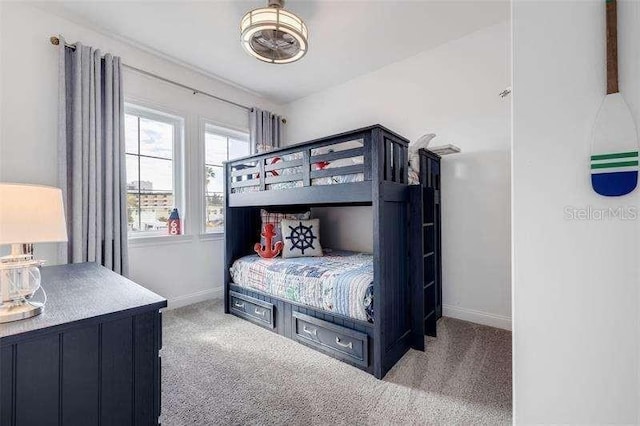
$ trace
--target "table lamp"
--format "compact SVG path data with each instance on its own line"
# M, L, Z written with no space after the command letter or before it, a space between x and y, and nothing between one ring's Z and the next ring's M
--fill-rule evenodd
M11 244L11 254L0 258L0 323L29 318L41 313L47 300L40 303L31 300L35 293L40 287L40 268L45 262L33 259L32 243L68 241L63 206L62 191L57 188L44 186L6 183L0 183L0 246Z

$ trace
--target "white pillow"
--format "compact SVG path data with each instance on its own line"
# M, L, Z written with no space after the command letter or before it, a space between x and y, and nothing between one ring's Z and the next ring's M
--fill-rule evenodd
M432 139L436 137L436 134L430 133L422 136L415 141L410 144L408 149L409 151L409 158L410 166L417 172L419 172L420 165L419 164L419 156L418 151L421 149L427 149L429 144Z
M282 255L283 258L305 257L312 257L323 256L322 248L319 240L320 230L320 223L319 219L302 220L296 220L282 219L281 224L282 240L284 244Z
M334 160L329 162L329 165L325 168L329 169L345 167L350 166L356 164L353 160L352 158L343 158L345 159L340 159Z

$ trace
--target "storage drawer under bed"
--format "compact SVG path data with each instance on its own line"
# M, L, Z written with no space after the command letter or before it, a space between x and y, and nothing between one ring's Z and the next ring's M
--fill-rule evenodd
M272 329L275 328L275 308L273 304L242 294L230 290L230 308L229 306L231 312L241 317L249 320L255 323Z
M326 353L339 359L349 361L358 365L368 367L368 336L364 333L347 328L316 318L301 313L296 311L292 311L293 333L298 341L305 343Z

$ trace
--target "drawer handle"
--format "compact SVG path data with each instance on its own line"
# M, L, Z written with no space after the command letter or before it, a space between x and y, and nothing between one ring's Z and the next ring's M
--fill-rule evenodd
M335 341L339 346L344 347L349 349L353 349L353 342L349 341L348 343L342 343L341 339L338 337L336 337Z
M266 312L266 310L264 309L260 310L257 308L255 308L254 313L258 315L265 316Z
M234 302L234 306L237 308L244 308L245 304L243 303Z
M317 329L310 329L305 326L307 325L303 325L303 331L308 334L315 336L317 336Z

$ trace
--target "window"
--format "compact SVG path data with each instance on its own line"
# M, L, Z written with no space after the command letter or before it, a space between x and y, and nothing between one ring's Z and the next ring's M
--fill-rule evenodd
M249 135L244 132L234 131L206 123L204 127L205 181L205 197L204 228L206 233L217 232L223 232L224 228L224 171L223 162L249 155L250 153Z
M163 113L127 104L125 111L126 173L128 225L130 237L143 236L164 235L168 234L167 223L171 211L175 206L183 217L181 185L181 156L183 120Z

